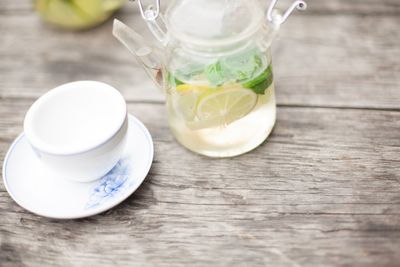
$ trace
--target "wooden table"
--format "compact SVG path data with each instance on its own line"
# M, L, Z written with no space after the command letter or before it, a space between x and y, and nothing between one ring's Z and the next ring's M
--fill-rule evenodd
M60 31L42 23L32 9L30 0L2 0L0 7L0 153L2 162L10 144L22 130L24 114L35 99L53 87L69 81L87 79L104 81L120 89L129 104L129 110L147 125L155 140L155 159L149 176L137 192L117 207L103 214L86 219L62 221L43 218L25 211L11 199L0 181L0 266L297 266L400 266L400 2L396 0L309 0L309 10L302 14L297 13L285 24L279 41L274 44L274 60L279 111L277 125L269 141L251 153L232 159L209 159L189 152L175 142L168 129L163 98L131 56L111 35L111 21L90 31L74 32ZM131 3L115 15L142 32L146 30L135 5Z

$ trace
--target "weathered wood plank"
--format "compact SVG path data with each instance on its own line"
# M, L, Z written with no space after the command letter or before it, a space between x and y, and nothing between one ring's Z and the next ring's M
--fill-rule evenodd
M400 109L400 66L397 61L400 56L400 32L398 28L400 17L350 16L317 16L302 16L292 17L284 26L280 40L274 44L274 61L278 99L278 103L283 105ZM145 75L134 59L111 35L111 22L88 32L75 33L59 31L40 23L35 15L15 15L12 20L7 17L0 17L1 32L0 55L2 62L0 66L0 94L2 98L23 97L35 98L55 86L72 80L89 79L105 81L118 87L129 100L140 100L162 101L163 97ZM138 28L140 32L147 32L146 28L139 16L128 13L116 15L129 24Z
M2 0L1 4L0 5L0 15L13 14L17 13L22 11L29 12L33 10L33 2L36 0L31 1L19 0Z
M275 70L279 99L279 103L293 105L315 105L339 107L378 108L400 109L400 67L398 58L400 58L400 46L395 44L400 40L400 32L395 24L400 25L400 16L393 18L388 17L319 16L315 17L294 17L289 20L282 31L281 38L275 47ZM374 30L375 25L379 25L379 30Z
M325 108L280 108L277 125L269 141L252 153L233 159L211 160L189 152L174 142L168 131L163 104L130 103L128 109L148 126L155 140L155 160L149 176L139 191L117 208L89 219L63 222L41 218L31 214L18 207L5 192L0 181L0 241L1 247L0 262L7 262L8 266L25 265L32 266L84 266L96 264L96 266L146 266L189 265L249 266L396 266L400 260L398 245L400 241L400 158L400 112L365 110L341 110ZM2 157L11 139L20 132L23 115L31 100L0 100L1 119L0 124L0 136L7 138L0 140L0 150Z
M150 175L139 191L118 207L104 214L87 219L63 222L41 218L24 211L13 202L0 181L0 266L188 266L398 266L400 237L400 120L399 39L399 0L355 0L309 1L309 10L290 19L283 29L280 40L275 45L274 60L278 91L279 113L278 123L269 141L252 153L233 159L212 160L190 153L175 142L169 132L162 103L163 98L128 54L111 36L111 22L90 31L75 33L59 31L41 23L31 9L32 1L18 0L2 0L0 7L0 164L11 142L22 130L23 115L33 100L52 87L71 80L86 79L102 80L118 87L130 103L128 108L148 126L155 140L156 156ZM128 5L116 16L144 32L146 28L133 5Z

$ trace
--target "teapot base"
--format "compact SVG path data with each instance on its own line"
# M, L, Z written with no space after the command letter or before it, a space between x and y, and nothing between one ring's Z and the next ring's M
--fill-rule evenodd
M202 129L192 129L181 119L172 112L169 112L169 121L171 130L177 141L186 148L194 152L208 157L217 158L225 158L238 156L251 151L261 145L269 136L275 124L276 118L276 104L273 84L267 91L266 95L260 96L256 108L246 116L228 125Z

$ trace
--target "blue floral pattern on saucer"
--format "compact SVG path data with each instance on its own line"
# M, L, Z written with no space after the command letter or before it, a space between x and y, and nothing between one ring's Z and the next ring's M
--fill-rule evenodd
M108 201L112 199L117 195L124 192L128 188L132 185L126 183L129 179L131 172L131 168L132 162L128 159L121 159L111 171L104 176L101 180L99 185L95 187L84 209L91 209L95 208Z

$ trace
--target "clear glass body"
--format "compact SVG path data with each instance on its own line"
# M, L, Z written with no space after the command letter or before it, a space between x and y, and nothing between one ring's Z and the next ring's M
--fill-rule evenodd
M264 142L271 132L276 120L276 104L270 50L265 39L267 35L261 29L257 34L245 40L228 46L207 48L203 47L186 46L178 43L169 47L165 75L165 88L167 95L167 105L170 128L177 141L190 150L211 157L231 157L243 154L252 150Z

